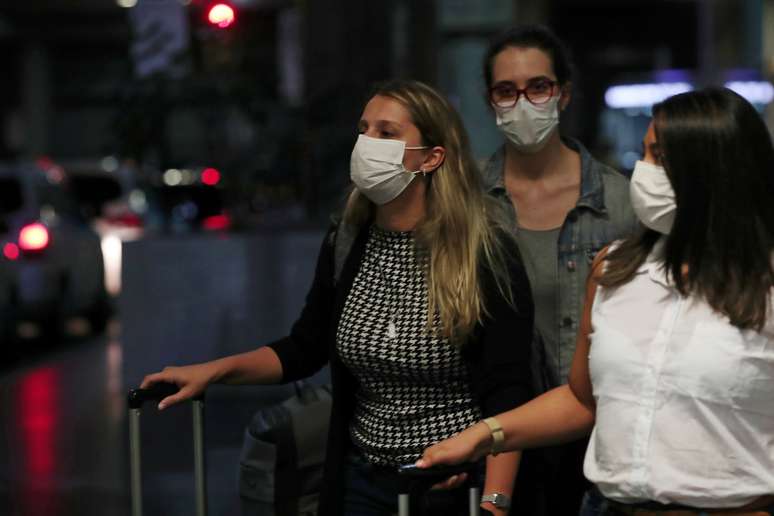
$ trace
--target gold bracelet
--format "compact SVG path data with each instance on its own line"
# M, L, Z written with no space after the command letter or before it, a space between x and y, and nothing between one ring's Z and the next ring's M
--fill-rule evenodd
M503 451L505 442L505 438L503 430L499 422L493 417L482 420L489 427L492 438L492 445L490 451L491 456L495 456Z

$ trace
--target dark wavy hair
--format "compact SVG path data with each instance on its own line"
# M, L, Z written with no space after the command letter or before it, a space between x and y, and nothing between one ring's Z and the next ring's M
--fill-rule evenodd
M492 39L484 56L482 64L487 93L492 86L492 75L494 60L497 55L506 48L510 47L523 48L536 48L546 53L551 59L554 72L561 87L571 81L573 73L573 68L569 52L563 42L547 26L532 24L515 26L499 34Z
M726 88L710 88L673 96L653 107L653 124L663 163L675 193L677 207L674 224L665 242L663 266L680 293L703 296L713 309L729 317L731 324L743 329L752 328L760 330L766 322L770 290L774 284L772 253L774 246L774 148L771 137L760 115L744 98ZM650 229L626 241L607 255L608 266L600 281L603 286L614 287L628 282L651 251L659 235Z

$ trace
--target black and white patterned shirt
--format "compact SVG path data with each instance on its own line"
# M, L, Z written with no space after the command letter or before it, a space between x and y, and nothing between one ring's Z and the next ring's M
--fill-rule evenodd
M383 465L396 465L416 461L423 449L464 429L480 419L480 409L472 394L468 372L458 347L426 328L428 300L425 279L426 258L416 258L412 232L387 232L373 225L370 229L364 257L346 301L337 331L338 354L357 380L355 412L349 427L352 441L371 463ZM432 325L437 329L440 322L437 313Z

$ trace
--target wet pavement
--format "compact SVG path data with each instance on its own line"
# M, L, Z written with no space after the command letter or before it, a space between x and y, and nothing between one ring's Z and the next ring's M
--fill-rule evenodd
M0 371L0 516L130 515L130 501L128 485L128 437L125 392L121 376L123 351L118 325L114 324L105 336L69 343L24 364ZM149 407L142 414L144 513L148 515L189 515L194 513L191 408L182 405L160 413ZM256 408L279 400L288 393L287 387L217 387L208 392L205 414L209 505L210 515L242 515L237 488L238 462L244 429ZM261 514L271 514L270 505Z

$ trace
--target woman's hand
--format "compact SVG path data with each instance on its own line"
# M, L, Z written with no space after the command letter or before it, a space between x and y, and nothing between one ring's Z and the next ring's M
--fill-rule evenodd
M213 380L216 374L212 363L199 364L181 367L166 367L160 372L147 375L143 380L140 387L144 389L158 383L168 383L176 385L180 391L172 395L165 398L158 404L158 409L162 410L176 403L190 399L203 392L206 388Z
M487 455L491 447L491 433L488 426L481 421L460 433L450 438L440 442L426 449L422 457L416 463L418 467L423 468L439 465L453 465L465 462L473 462Z

